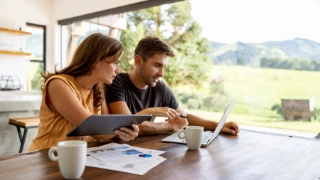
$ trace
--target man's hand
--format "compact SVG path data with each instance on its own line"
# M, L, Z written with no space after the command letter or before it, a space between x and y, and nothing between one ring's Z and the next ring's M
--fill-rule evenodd
M181 118L178 116L176 116L173 120L169 121L168 124L174 132L178 131L182 129L189 124L188 123L188 122L186 118Z
M239 128L237 124L235 123L237 122L228 122L226 123L225 123L221 131L223 133L234 135L237 135L239 132Z
M167 134L168 132L177 131L181 130L182 129L189 124L186 118L180 118L180 116L176 116L172 121L168 122L164 122L156 123L148 121L145 121L140 124L139 125L139 130L140 128L139 135L164 134Z
M148 111L150 115L151 113L153 117L166 117L169 118L165 121L169 122L172 121L175 117L179 117L179 113L174 109L167 107L156 107L152 108L148 108Z

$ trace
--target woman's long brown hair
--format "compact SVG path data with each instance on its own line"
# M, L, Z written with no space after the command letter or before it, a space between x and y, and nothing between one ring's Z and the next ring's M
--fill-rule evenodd
M91 73L95 66L98 61L104 60L109 57L116 55L120 56L124 48L122 44L117 40L111 37L109 37L100 33L95 33L88 36L78 47L75 52L71 62L68 66L58 71L55 67L55 73L45 72L40 73L44 79L44 84L51 76L59 74L65 74L70 75L75 77L83 75L91 74ZM94 94L94 106L99 108L104 100L104 86L102 82L100 82L93 86ZM43 84L41 88L43 91ZM107 63L113 63L112 61Z

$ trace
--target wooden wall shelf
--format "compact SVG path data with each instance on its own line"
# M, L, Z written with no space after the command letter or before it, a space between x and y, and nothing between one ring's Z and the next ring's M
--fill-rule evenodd
M0 50L0 54L14 55L25 56L31 56L31 53L23 52L18 52L8 51Z
M24 31L11 29L5 28L1 28L0 26L0 32L15 33L15 34L28 35L32 35L32 33Z

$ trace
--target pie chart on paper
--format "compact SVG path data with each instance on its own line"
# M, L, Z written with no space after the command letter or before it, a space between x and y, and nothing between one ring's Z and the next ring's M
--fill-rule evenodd
M149 158L153 156L150 154L140 154L137 156L144 158Z

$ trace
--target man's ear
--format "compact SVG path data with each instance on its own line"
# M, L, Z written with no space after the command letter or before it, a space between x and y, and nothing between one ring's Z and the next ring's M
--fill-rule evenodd
M141 65L143 61L142 57L139 55L135 55L134 57L135 65L137 66L141 66Z

